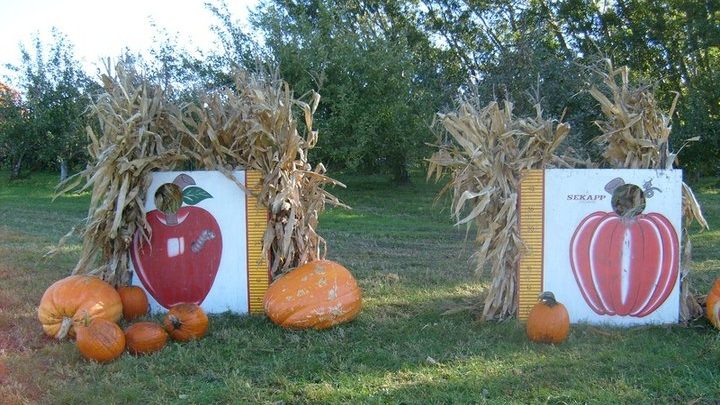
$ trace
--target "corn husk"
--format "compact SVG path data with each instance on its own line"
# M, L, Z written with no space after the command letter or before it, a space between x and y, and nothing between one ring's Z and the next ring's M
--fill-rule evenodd
M500 320L514 315L517 309L515 270L524 248L518 234L516 206L518 191L523 169L562 167L598 167L602 164L576 158L571 154L559 156L556 151L570 130L567 125L542 118L542 111L538 105L536 119L516 118L512 116L512 105L506 102L503 109L495 102L480 110L476 103L465 100L457 112L437 115L443 130L435 146L439 149L430 158L428 177L438 179L449 173L452 179L440 194L452 192L452 213L458 224L477 225L476 249L471 258L478 276L490 269L490 283L480 298L480 320ZM603 132L596 140L604 149L603 160L613 168L644 168L671 169L678 155L668 150L672 116L677 102L676 97L668 114L660 109L648 88L632 88L629 84L629 70L625 67L614 69L608 60L606 70L597 70L602 86L590 88L590 93L599 103L605 119L595 122ZM690 294L688 277L691 263L691 246L687 230L692 221L698 221L703 229L709 226L689 185L682 183L684 229L683 227L681 302L680 316L684 321L701 315L702 310L696 299Z
M58 194L81 190L92 190L87 220L77 231L84 238L80 258L73 272L95 274L117 285L126 284L129 278L128 253L135 232L149 233L144 207L151 172L179 170L218 170L233 180L232 170L258 170L262 172L262 184L244 186L236 181L237 186L254 195L269 212L269 220L263 239L264 251L269 255L272 276L288 271L308 261L326 256L326 242L317 232L318 217L327 203L345 206L324 188L329 185L345 186L327 176L323 164L312 167L308 162L308 152L316 145L318 134L313 128L313 115L321 97L316 93L307 94L308 101L294 98L287 84L271 73L236 72L234 87L200 95L199 102L182 104L170 101L160 86L149 82L130 67L120 64L103 76L104 92L91 104L90 113L99 120L100 134L87 127L91 162L87 168L60 185ZM296 113L304 119L304 136L300 135Z
M628 67L614 68L610 60L605 60L604 69L594 69L595 74L601 79L601 87L591 87L590 94L599 102L604 118L596 122L603 134L594 140L604 147L603 159L613 168L672 169L678 154L669 151L669 138L672 130L671 119L674 113L678 99L677 94L668 112L662 111L649 88L631 86ZM690 291L691 245L688 228L696 220L703 229L708 229L709 225L703 215L701 207L690 187L683 181L682 188L682 215L684 220L681 264L680 319L686 321L702 316L702 309L694 295Z
M516 266L523 251L523 244L519 235L517 206L519 185L523 170L548 167L570 167L569 161L555 154L569 132L569 125L543 118L541 107L536 106L537 115L533 118L518 118L512 115L512 105L509 101L501 105L495 101L480 109L476 100L463 100L457 112L437 115L440 128L436 146L438 150L429 158L428 177L438 180L446 174L450 174L451 180L441 191L440 196L451 191L452 197L451 211L457 225L474 225L476 229L475 241L476 249L470 258L477 277L489 272L491 282L481 297L479 320L499 320L513 316L517 310Z

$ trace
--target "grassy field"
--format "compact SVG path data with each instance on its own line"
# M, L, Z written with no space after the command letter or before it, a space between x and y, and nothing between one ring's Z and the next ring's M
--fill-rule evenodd
M365 295L363 311L353 323L322 331L280 329L261 316L213 315L208 335L198 342L168 344L161 352L139 358L127 354L104 366L83 359L72 342L57 342L44 337L34 311L46 286L70 273L78 254L78 239L67 245L59 255L44 261L43 254L86 215L88 195L66 197L50 202L56 177L40 173L8 185L6 172L0 176L0 404L418 404L720 404L720 335L704 318L687 324L625 328L573 325L568 341L556 346L529 343L522 323L514 320L478 324L470 311L453 311L474 304L486 280L475 280L466 262L473 246L465 241L465 230L452 227L446 202L432 205L439 187L416 177L412 185L399 189L380 177L338 176L349 188L333 190L353 210L331 209L322 216L320 232L329 242L328 258L344 264L354 273ZM712 230L692 233L694 248L692 287L703 295L720 272L720 258L715 247L720 239L716 225L720 217L720 200L716 178L694 185Z

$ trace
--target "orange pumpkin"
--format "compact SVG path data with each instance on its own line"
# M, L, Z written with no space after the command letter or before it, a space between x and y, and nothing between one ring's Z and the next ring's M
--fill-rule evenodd
M355 279L347 269L338 263L328 260L316 260L305 264L287 273L273 282L266 291L264 298L264 309L266 314L272 322L286 328L307 328L322 329L353 320L361 312L362 302L362 296L361 291Z
M85 358L104 363L114 360L122 354L125 348L125 335L121 328L114 322L101 318L88 319L86 325L78 327L76 337L76 345L81 353Z
M59 339L75 336L78 327L88 319L102 318L114 322L118 322L122 316L122 304L121 299L116 289L108 283L95 276L85 275L73 275L57 281L47 288L42 297L38 309L38 317L45 333L50 336Z
M720 328L720 277L714 283L710 291L707 295L706 300L706 315L707 317L715 328Z
M570 323L568 311L564 305L556 300L553 292L545 291L539 297L539 301L534 305L529 314L526 326L526 331L529 339L535 342L553 344L558 344L565 340L569 333L570 327Z
M125 338L128 351L132 354L145 354L157 351L163 348L168 338L168 333L163 327L157 323L149 321L145 321L135 323L127 327L125 331Z
M123 318L127 321L133 320L148 313L149 309L149 303L148 298L144 290L140 287L136 285L132 285L128 286L122 286L117 289L122 302L123 310Z
M209 321L207 315L197 304L191 303L182 303L170 308L164 319L164 327L172 339L179 341L186 341L194 339L198 339L204 336L207 330Z

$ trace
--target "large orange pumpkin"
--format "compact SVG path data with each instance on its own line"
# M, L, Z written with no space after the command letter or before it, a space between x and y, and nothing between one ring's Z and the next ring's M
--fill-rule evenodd
M172 339L179 341L188 341L194 339L199 339L205 335L208 327L209 320L206 314L201 307L194 303L182 303L172 307L164 317L164 327Z
M560 343L565 340L569 333L570 327L570 323L568 311L564 305L556 300L553 292L545 291L539 297L539 301L534 305L529 314L526 326L526 331L530 340L541 343L556 344Z
M75 336L78 327L88 319L102 318L116 323L122 318L122 302L116 289L108 283L95 276L87 275L73 275L57 281L47 288L42 297L38 309L38 317L46 334L57 339Z
M715 328L720 328L720 277L715 282L711 289L706 298L706 315L707 317Z
M87 324L77 328L76 339L76 345L83 357L104 363L114 360L122 354L125 348L125 336L123 330L119 327L117 323L101 318L87 319Z
M157 351L164 347L168 337L168 333L162 326L157 323L149 321L145 321L135 323L127 327L125 331L125 338L128 351L132 354L145 354Z
M353 320L361 312L362 300L361 291L355 279L348 269L337 263L329 260L314 260L293 270L274 281L267 290L264 297L264 309L266 314L275 324L288 328L307 328L322 329Z
M140 287L136 285L132 285L128 286L122 286L117 289L122 302L123 308L123 318L128 321L135 319L148 313L149 309L149 303L148 298L144 290Z

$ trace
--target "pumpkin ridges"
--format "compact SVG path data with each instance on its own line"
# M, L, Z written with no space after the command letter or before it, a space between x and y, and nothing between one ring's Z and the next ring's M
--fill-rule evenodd
M168 338L168 333L162 326L154 322L148 321L144 321L135 323L127 327L125 331L126 344L128 351L132 354L145 354L157 351L163 348Z
M720 311L720 277L715 281L706 297L706 316L715 328L720 328L720 319L718 319L718 314Z
M149 300L144 290L140 287L136 285L132 285L128 286L122 286L117 289L120 296L123 307L123 318L128 321L133 320L148 313L149 309Z
M344 267L338 263L327 260L315 260L299 267L277 279L271 284L265 294L264 301L265 312L272 322L287 328L308 328L322 329L354 319L361 310L362 300L362 294L352 274Z
M566 339L570 328L569 315L564 305L556 300L552 292L546 291L539 296L539 300L532 308L528 316L526 327L526 332L530 340L541 343L556 344L560 343Z
M86 318L86 325L78 328L76 336L76 345L81 354L86 358L105 363L113 360L121 355L125 348L125 335L121 328L115 323L106 319L100 318L90 319Z
M163 323L166 330L172 339L179 341L186 341L194 339L198 339L204 336L207 330L209 319L201 307L194 303L183 303L172 307L165 316Z
M85 317L94 318L104 318L116 323L122 316L122 303L119 295L113 286L97 277L88 275L72 275L55 282L47 288L41 298L37 313L40 322L45 333L50 336L59 339L75 336L77 327L84 321Z

